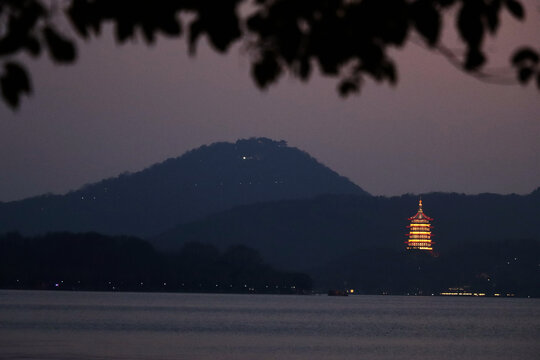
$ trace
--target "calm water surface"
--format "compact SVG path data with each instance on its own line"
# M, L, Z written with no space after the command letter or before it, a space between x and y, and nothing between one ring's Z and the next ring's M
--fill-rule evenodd
M109 360L115 359L311 359L540 359L540 299L362 296L337 297L317 296L170 294L0 291L0 359L85 359Z

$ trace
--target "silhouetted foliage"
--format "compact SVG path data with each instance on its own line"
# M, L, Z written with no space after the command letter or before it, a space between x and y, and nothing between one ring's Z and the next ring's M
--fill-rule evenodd
M79 290L158 291L232 292L239 293L300 293L310 291L312 286L309 276L300 273L280 272L266 264L255 250L242 246L233 246L221 253L215 246L196 243L188 243L177 253L163 254L155 251L150 244L139 239L131 237L109 237L94 233L75 234L71 233L54 233L36 237L23 237L16 233L11 233L0 236L0 288Z
M164 270L160 262L160 258L151 245L139 239L128 237L116 237L112 238L94 233L75 234L69 233L52 233L44 236L28 238L15 234L7 234L0 238L0 255L1 259L0 281L1 287L44 288L103 290L117 288L131 289L141 282L150 284L160 278Z
M288 147L284 141L274 141L263 138L255 138L231 143L217 143L190 151L177 158L170 159L139 172L101 181L64 195L48 195L7 203L0 203L0 231L18 231L26 235L44 233L52 231L70 231L75 232L94 231L107 234L126 234L138 236L155 236L181 223L195 220L215 212L222 211L238 205L258 202L311 197L322 194L367 194L360 187L321 164L306 153L296 148Z
M379 82L386 81L394 85L397 81L396 64L387 52L390 48L403 46L415 31L429 48L436 49L443 46L440 39L443 17L448 14L455 18L456 27L465 48L464 57L457 60L463 69L470 72L480 71L487 58L482 45L487 34L495 35L500 27L500 15L505 11L521 21L525 15L521 3L516 0L361 0L258 0L253 3L246 0L151 1L145 0L122 1L114 0L69 0L64 2L63 8L58 8L58 3L38 0L1 0L0 5L0 58L4 66L4 72L0 78L4 100L13 108L18 107L21 96L31 91L28 75L22 64L8 60L18 53L27 53L37 58L45 50L55 62L72 63L76 57L74 42L56 29L54 20L65 15L79 37L86 38L100 34L104 23L114 24L116 38L119 44L140 36L151 45L159 34L171 37L182 37L186 32L190 50L193 54L198 42L204 35L217 52L226 52L232 44L241 40L246 42L252 61L252 75L258 86L264 88L275 82L287 71L305 81L309 78L316 64L324 74L339 78L338 90L343 95L360 91L363 77L368 76ZM540 90L540 66L534 61L525 64L513 61L519 82L525 84L535 75ZM538 51L527 47L527 53L538 57ZM522 57L523 50L518 50L515 57Z
M214 245L199 243L187 243L177 253L157 253L147 242L131 237L108 237L94 233L79 234L67 233L54 233L37 237L23 237L15 233L0 235L0 288L29 289L195 292L270 293L309 293L313 286L311 278L316 280L316 288L320 290L331 288L353 288L359 294L404 294L431 295L457 288L471 292L481 292L488 295L513 293L517 296L540 297L540 272L538 268L540 261L540 241L522 240L459 243L435 256L429 252L397 250L373 246L352 251L334 260L320 263L307 273L278 271L264 262L258 251L243 245L233 245L220 252ZM299 259L309 248L296 254Z

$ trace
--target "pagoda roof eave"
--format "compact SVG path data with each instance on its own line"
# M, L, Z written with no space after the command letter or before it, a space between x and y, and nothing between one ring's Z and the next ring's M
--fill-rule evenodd
M410 220L424 220L424 219L429 221L433 221L433 218L432 218L428 216L424 213L419 211L413 216L407 219Z

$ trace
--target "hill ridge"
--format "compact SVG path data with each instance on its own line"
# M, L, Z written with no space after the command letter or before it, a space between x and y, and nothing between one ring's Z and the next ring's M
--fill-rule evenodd
M181 155L150 166L134 173L125 173L90 184L63 195L44 195L7 203L0 203L0 231L17 231L27 234L35 234L53 231L95 231L110 235L125 235L148 236L157 234L180 223L191 221L238 205L252 203L293 198L307 198L326 193L347 193L370 195L352 182L319 162L304 151L288 146L285 141L277 141L266 138L239 139L236 143L220 142L200 146Z

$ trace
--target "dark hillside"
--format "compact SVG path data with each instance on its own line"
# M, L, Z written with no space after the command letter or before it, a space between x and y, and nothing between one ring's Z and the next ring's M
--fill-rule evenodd
M34 234L55 231L94 231L107 234L123 234L145 236L158 234L178 224L198 219L212 213L225 210L238 205L277 200L307 198L322 194L348 194L369 195L361 188L320 163L303 151L289 146L283 141L275 141L264 138L240 140L235 143L217 143L190 151L182 155L133 174L125 174L90 185L64 195L47 195L9 203L0 203L0 231L18 231L24 234Z
M154 239L154 244L161 249L174 250L186 242L193 241L207 242L223 247L235 244L245 244L259 250L270 263L283 268L299 270L306 270L365 248L382 248L399 251L404 248L407 219L416 213L419 196L407 195L392 198L345 195L325 195L313 199L291 200L243 206L210 216L206 219L179 226ZM527 196L486 194L474 195L436 193L423 195L425 213L433 217L435 249L441 253L457 247L461 244L519 239L540 239L540 203L537 191Z

